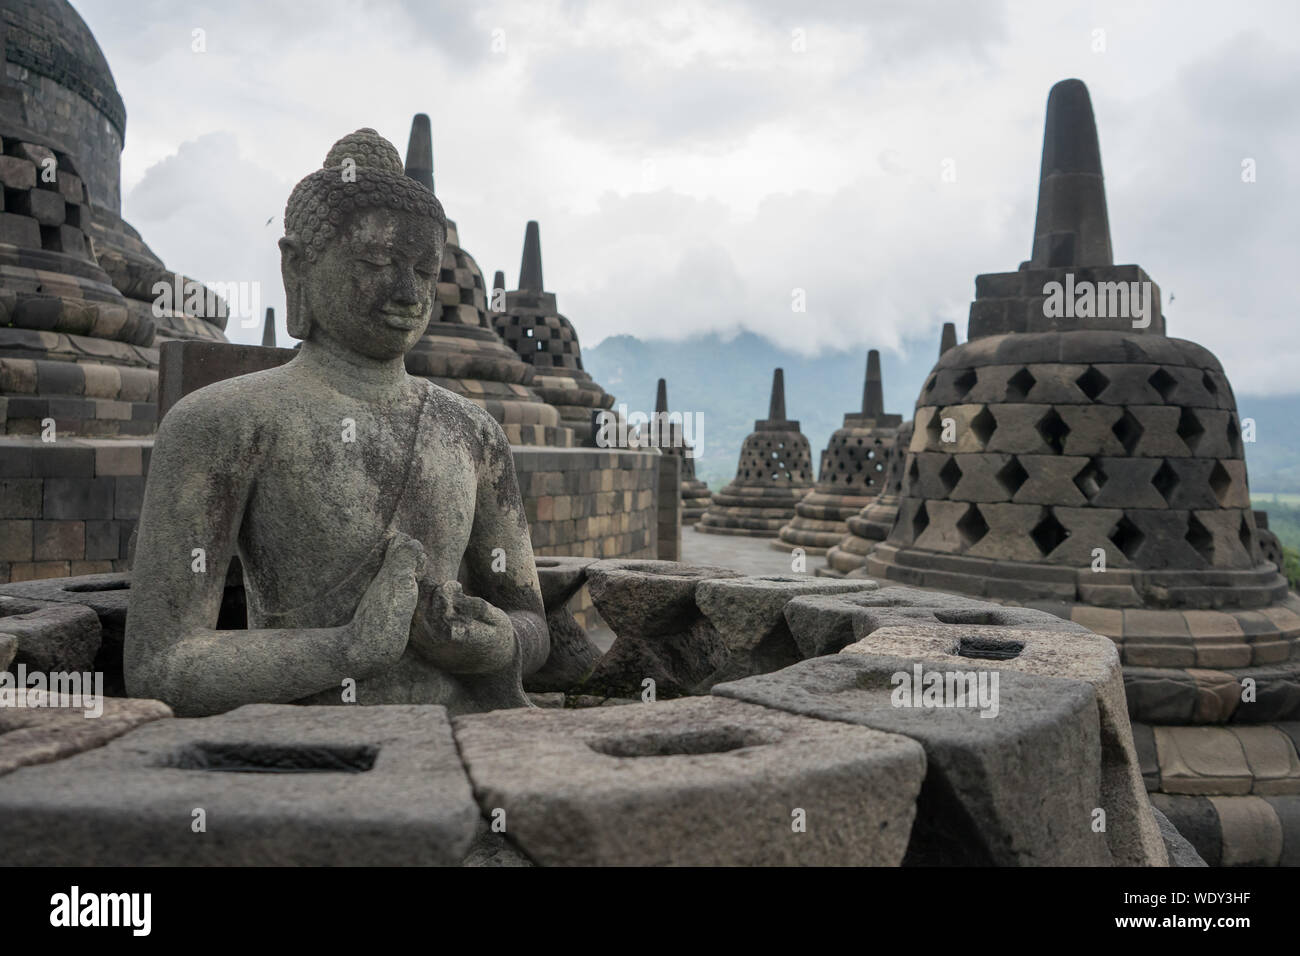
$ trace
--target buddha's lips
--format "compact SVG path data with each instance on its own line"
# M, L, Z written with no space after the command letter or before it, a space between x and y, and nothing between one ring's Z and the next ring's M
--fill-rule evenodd
M385 323L390 327L407 331L412 330L427 322L428 318L422 313L410 313L394 311L382 310L381 314Z

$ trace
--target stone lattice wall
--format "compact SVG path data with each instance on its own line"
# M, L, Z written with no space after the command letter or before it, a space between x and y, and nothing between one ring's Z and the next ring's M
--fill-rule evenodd
M755 423L759 427L746 439L742 449L735 479L713 496L711 504L697 524L697 529L710 533L777 537L781 527L794 517L796 504L811 490L813 483L813 467L809 442L799 431L797 422L764 422Z
M156 327L150 315L133 314L92 257L86 187L67 153L5 132L0 159L0 184L4 185L0 218L0 399L0 434L39 435L46 419L53 419L59 435L134 436L152 433L157 379L157 351L151 347ZM43 175L46 168L54 171L53 180Z
M1063 337L1027 335L994 342L1023 360L1012 364L985 364L969 344L947 354L926 384L917 408L902 520L892 540L939 550L955 549L972 556L1086 568L1093 547L1107 546L1108 563L1117 567L1249 569L1257 562L1240 435L1231 390L1214 356L1192 343L1152 336L1109 336L1130 354L1116 362L1101 361L1092 333L1071 333ZM955 442L943 442L943 419L955 422Z

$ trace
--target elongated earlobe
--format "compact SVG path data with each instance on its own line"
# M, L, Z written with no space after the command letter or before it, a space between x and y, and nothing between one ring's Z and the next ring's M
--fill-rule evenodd
M306 263L302 253L302 245L296 236L284 236L279 243L282 254L282 276L286 293L286 325L288 333L291 337L305 341L310 333L312 324L306 299L306 284L300 274Z
M287 329L290 336L305 341L309 336L312 325L306 301L305 290L300 283L295 295L287 297Z

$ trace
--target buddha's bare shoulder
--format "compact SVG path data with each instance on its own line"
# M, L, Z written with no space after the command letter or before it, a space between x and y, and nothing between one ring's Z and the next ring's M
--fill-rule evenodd
M431 381L413 376L408 376L408 383L425 394L439 425L461 435L470 445L482 447L487 453L509 455L509 441L503 429L488 411L466 398Z
M293 376L287 373L287 366L224 379L187 394L167 412L159 426L157 444L177 444L219 451L252 438L267 426L292 414L292 409L303 401L293 386Z

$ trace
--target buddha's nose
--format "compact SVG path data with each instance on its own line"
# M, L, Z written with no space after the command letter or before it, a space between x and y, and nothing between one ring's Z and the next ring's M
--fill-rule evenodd
M402 269L398 281L392 291L390 299L393 303L401 305L417 305L421 302L416 283L414 269Z

